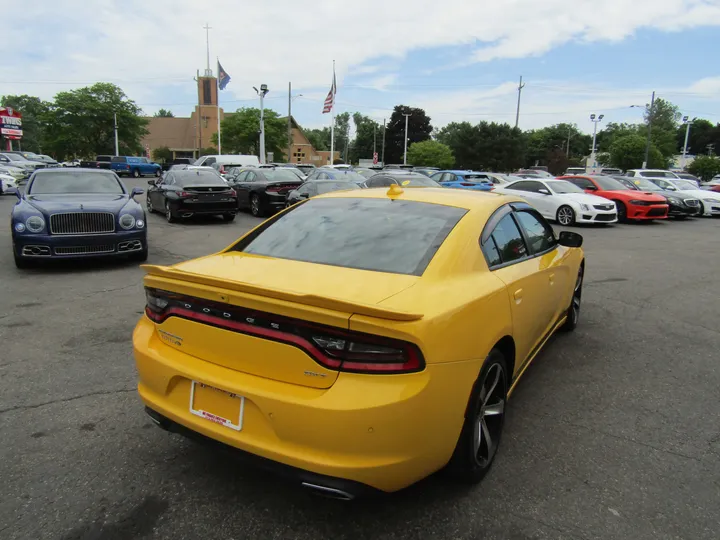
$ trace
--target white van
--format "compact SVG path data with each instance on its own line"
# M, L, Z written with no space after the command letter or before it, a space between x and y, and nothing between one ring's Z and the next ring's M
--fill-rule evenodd
M226 170L232 167L248 167L259 166L259 160L257 156L251 155L206 155L197 159L194 165L199 166L211 166L215 164L223 165Z

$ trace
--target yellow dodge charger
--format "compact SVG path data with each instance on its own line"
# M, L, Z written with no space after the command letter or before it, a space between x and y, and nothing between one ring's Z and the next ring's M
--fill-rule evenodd
M146 309L133 334L133 345L139 376L138 391L149 415L162 428L211 442L285 475L318 493L343 500L374 492L393 492L444 468L464 482L479 482L490 468L500 443L506 402L521 375L550 336L558 329L573 330L578 322L584 270L582 236L565 231L557 237L539 213L517 198L498 194L436 188L393 188L336 192L304 201L265 221L222 252L168 267L145 265Z

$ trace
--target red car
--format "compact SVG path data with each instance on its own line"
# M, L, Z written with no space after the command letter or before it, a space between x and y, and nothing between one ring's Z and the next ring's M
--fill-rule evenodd
M632 220L642 220L667 219L669 207L666 200L663 196L630 189L617 180L609 176L591 175L575 175L559 177L572 183L589 193L609 199L616 203L618 215L618 221L625 222Z

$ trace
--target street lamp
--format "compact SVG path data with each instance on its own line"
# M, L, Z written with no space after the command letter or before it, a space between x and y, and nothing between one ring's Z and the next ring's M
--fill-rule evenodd
M683 122L686 126L686 131L681 161L681 169L685 170L686 163L686 159L687 149L689 137L690 127L693 123L693 121L689 119L688 115L683 117Z
M411 113L402 113L405 118L405 140L404 151L403 164L406 165L407 163L407 155L408 133L408 120L411 115Z
M603 113L596 117L594 113L590 115L590 120L594 123L593 142L592 141L591 159L593 172L597 168L596 153L596 143L597 125L601 122L604 117Z
M266 164L265 144L264 123L264 99L265 95L269 92L267 84L261 84L259 91L256 87L252 87L260 97L260 150L260 154L259 159L261 164Z

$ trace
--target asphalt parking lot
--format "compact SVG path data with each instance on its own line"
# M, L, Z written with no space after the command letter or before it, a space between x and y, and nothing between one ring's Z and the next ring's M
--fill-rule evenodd
M717 539L720 531L720 344L718 273L720 266L720 220L700 219L678 222L574 228L585 236L587 270L580 326L574 334L555 336L527 373L510 402L502 446L494 467L481 485L471 489L452 485L440 474L387 498L346 503L318 498L265 473L239 464L235 459L156 428L146 416L135 391L136 378L130 334L145 305L141 271L137 264L124 262L60 265L20 272L13 265L8 217L15 197L0 198L0 215L6 216L0 236L0 538L7 539L290 539L485 539ZM223 248L260 220L243 213L232 224L213 219L170 225L158 214L148 217L151 264L171 264ZM126 180L126 185L146 187L145 180Z

